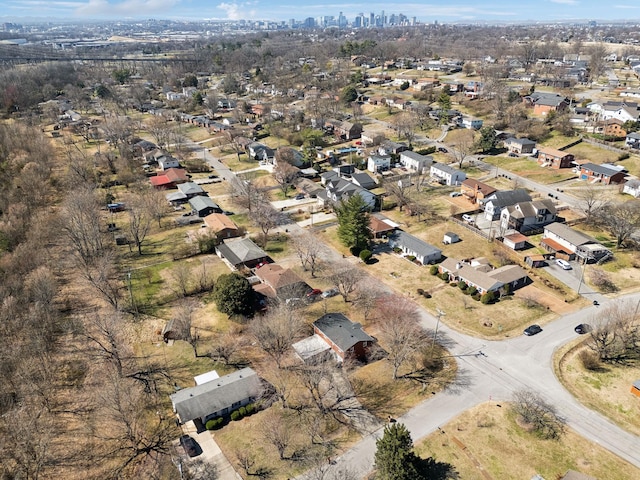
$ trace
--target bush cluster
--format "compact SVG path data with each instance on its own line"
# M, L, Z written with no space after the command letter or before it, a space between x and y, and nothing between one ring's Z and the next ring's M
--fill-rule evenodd
M373 253L369 250L365 249L366 250L362 250L359 254L360 259L365 263L367 263L371 260L372 254Z
M208 430L217 430L223 427L225 423L225 419L222 417L217 417L206 422L205 427Z
M432 265L429 270L429 273L434 276L438 274L438 267L436 265Z

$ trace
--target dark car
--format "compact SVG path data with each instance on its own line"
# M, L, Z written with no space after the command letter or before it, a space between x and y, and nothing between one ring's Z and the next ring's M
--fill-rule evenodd
M541 332L542 328L538 325L537 324L533 324L528 327L524 330L524 335L531 336L535 335Z
M301 193L300 193L295 196L296 201L297 200L301 200L305 198L305 194Z
M589 333L592 329L590 325L588 324L578 324L574 329L576 333L581 335L584 334Z
M307 297L313 297L322 294L322 290L318 289L313 289L307 293Z
M197 442L193 438L188 435L182 435L180 438L180 444L184 449L186 454L190 457L194 457L202 453L201 449Z
M439 147L438 150L439 152L444 153L448 153L448 150L447 149L443 147Z

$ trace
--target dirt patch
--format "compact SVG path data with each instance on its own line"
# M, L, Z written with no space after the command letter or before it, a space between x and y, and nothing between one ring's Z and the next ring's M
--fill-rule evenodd
M514 295L519 298L531 298L554 313L562 315L575 311L579 306L574 303L569 303L563 298L541 290L534 285L528 285L515 291Z

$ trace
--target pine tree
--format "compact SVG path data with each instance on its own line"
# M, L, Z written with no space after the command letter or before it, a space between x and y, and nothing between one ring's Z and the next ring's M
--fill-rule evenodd
M337 234L342 244L349 248L354 248L358 250L365 249L368 245L371 234L369 227L369 208L362 197L358 194L354 194L346 201L342 201L337 205L335 209L339 225Z
M393 423L385 427L383 436L376 441L377 450L375 454L376 480L420 480L422 477L418 471L417 464L419 459L413 451L413 443L409 432L403 424L397 423Z
M253 313L254 305L254 292L248 280L244 277L236 273L220 275L217 281L214 292L213 297L219 311L228 315L240 314L243 315L249 315Z

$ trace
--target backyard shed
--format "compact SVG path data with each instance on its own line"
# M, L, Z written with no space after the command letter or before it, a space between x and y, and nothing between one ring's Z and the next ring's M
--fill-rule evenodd
M460 241L460 237L455 233L451 232L446 232L443 237L443 243L446 244L451 244L456 243Z

